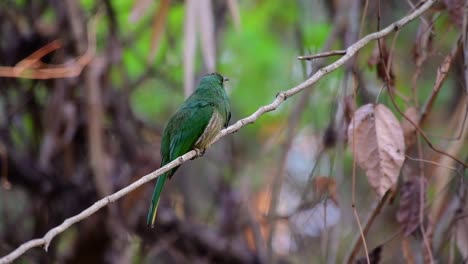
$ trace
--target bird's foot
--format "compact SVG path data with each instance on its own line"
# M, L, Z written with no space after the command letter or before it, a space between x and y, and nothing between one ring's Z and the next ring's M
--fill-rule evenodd
M193 158L192 157L192 161L195 157L200 157L204 155L206 150L207 149L200 149L196 148L193 150L195 150L197 155Z

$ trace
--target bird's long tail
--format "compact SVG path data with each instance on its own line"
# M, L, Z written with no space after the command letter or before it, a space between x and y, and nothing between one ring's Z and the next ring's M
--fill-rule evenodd
M147 219L147 226L153 228L159 203L160 197L162 191L167 178L167 174L165 173L158 177L156 185L153 192L151 203L148 214Z

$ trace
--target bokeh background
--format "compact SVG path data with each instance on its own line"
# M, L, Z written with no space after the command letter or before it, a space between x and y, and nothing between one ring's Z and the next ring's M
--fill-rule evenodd
M440 263L462 263L468 261L467 174L460 164L431 150L399 113L387 91L392 88L398 108L412 116L427 112L427 119L420 125L434 145L466 162L468 151L466 140L467 86L466 9L464 1L444 0L397 33L365 47L348 63L250 125L216 143L203 157L184 164L164 189L155 229L146 228L146 215L154 182L147 184L67 230L54 239L47 253L41 248L30 249L16 263L311 263L366 262L362 246L353 259L348 257L359 239L359 228L354 214L352 196L361 225L370 227L365 240L373 263L421 263L436 259ZM408 14L418 5L417 1L303 0L198 0L121 0L117 1L65 0L1 0L0 9L0 256L6 255L24 242L42 236L50 229L90 206L97 200L120 189L160 166L159 143L164 123L196 86L201 76L216 70L230 79L226 87L231 100L233 122L249 115L261 106L272 101L278 92L291 88L337 57L298 61L298 56L346 48L363 36L387 25ZM349 118L357 107L367 103L380 103L389 107L403 124L408 156L395 189L381 201L369 185L364 172L357 168L353 187L353 162L346 135ZM366 219L373 214L377 217L370 224ZM434 103L428 111L427 102L434 98ZM440 70L448 58L450 67ZM448 70L447 76L442 81L440 73ZM24 58L34 58L30 65Z

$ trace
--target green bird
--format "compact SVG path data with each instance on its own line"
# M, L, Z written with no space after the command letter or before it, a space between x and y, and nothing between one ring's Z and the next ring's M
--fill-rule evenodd
M160 151L161 155L161 166L163 166L189 151L197 148L203 152L223 127L227 127L231 116L229 100L223 85L228 79L217 73L213 73L204 76L201 80L195 92L189 97L185 101L167 123L163 132ZM154 190L147 218L147 225L154 228L154 224L161 193L167 178L171 178L179 166L159 176Z

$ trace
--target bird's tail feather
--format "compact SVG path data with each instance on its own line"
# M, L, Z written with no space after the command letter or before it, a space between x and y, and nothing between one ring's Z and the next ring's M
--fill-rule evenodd
M148 214L147 219L147 226L153 228L159 203L161 193L167 178L167 174L165 173L158 177L156 185L153 192L151 203Z

